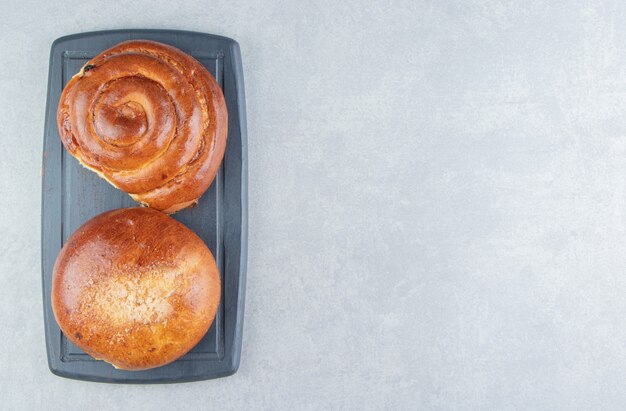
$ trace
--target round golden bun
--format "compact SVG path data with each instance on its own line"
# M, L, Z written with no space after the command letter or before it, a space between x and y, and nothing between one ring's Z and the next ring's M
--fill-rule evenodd
M58 128L64 147L82 164L95 172L114 186L130 194L136 201L163 212L172 213L194 204L208 188L213 181L223 157L226 143L228 117L223 93L212 75L194 58L171 46L147 40L134 40L121 43L101 53L88 62L68 83L62 93L57 113Z
M58 324L68 339L93 357L110 363L117 368L129 370L149 369L167 364L179 358L195 346L207 332L214 319L220 300L220 278L213 255L200 238L188 228L165 214L146 208L137 207L110 211L99 215L87 222L72 234L58 255L53 272L52 295L52 308Z

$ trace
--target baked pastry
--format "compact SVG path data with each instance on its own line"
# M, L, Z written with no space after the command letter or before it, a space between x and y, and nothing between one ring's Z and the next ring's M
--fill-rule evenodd
M58 324L68 339L93 357L110 363L119 369L139 370L162 366L175 360L189 351L201 340L213 322L220 299L220 280L215 261L210 251L199 237L182 224L162 213L148 208L136 207L110 211L99 215L87 222L72 234L58 255L53 271L52 290L52 308Z
M147 40L134 40L121 43L103 52L92 59L69 81L62 93L57 114L59 132L65 148L86 167L92 170L116 187L128 193L138 202L166 213L172 213L195 203L212 183L223 157L226 143L228 118L225 101L220 87L208 71L194 58L171 46Z

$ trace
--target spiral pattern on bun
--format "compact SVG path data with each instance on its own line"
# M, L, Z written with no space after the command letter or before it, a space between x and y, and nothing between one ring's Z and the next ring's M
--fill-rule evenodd
M128 193L137 201L157 210L172 213L195 203L211 184L222 160L225 149L228 123L226 105L221 89L209 72L197 61L190 56L171 46L147 40L134 40L121 43L103 52L88 62L68 83L63 91L58 109L57 118L60 135L65 148L85 166L94 171L116 187Z

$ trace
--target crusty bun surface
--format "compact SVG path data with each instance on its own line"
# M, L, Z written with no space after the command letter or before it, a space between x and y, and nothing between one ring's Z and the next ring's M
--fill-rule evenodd
M195 203L208 188L214 179L223 157L226 143L228 117L223 93L213 76L194 58L171 46L147 40L133 40L118 44L93 58L69 81L62 93L57 112L57 122L62 142L68 151L82 164L95 172L116 187L128 193L138 202L167 213L172 213Z
M137 207L110 211L97 216L86 223L72 234L58 255L53 271L52 306L55 317L62 331L77 346L95 358L109 362L117 368L129 370L141 370L165 365L184 355L200 341L213 322L220 299L220 280L217 266L210 251L199 237L182 224L162 213L148 208Z

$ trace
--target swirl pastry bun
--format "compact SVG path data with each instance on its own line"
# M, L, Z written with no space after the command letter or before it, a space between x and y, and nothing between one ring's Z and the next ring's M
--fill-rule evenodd
M59 254L54 267L52 285L52 308L58 324L68 339L93 357L110 363L119 369L138 370L153 368L172 362L186 353L200 341L213 322L220 299L220 280L217 266L210 251L199 237L182 224L162 213L148 208L136 207L110 211L99 215L87 222L71 235Z
M68 83L62 93L57 114L59 132L65 148L86 167L95 172L114 186L128 193L138 202L166 213L172 213L194 204L208 188L214 179L223 157L226 143L228 122L226 106L222 91L213 77L198 61L172 46L145 40L134 40L121 43L101 53L88 62Z

